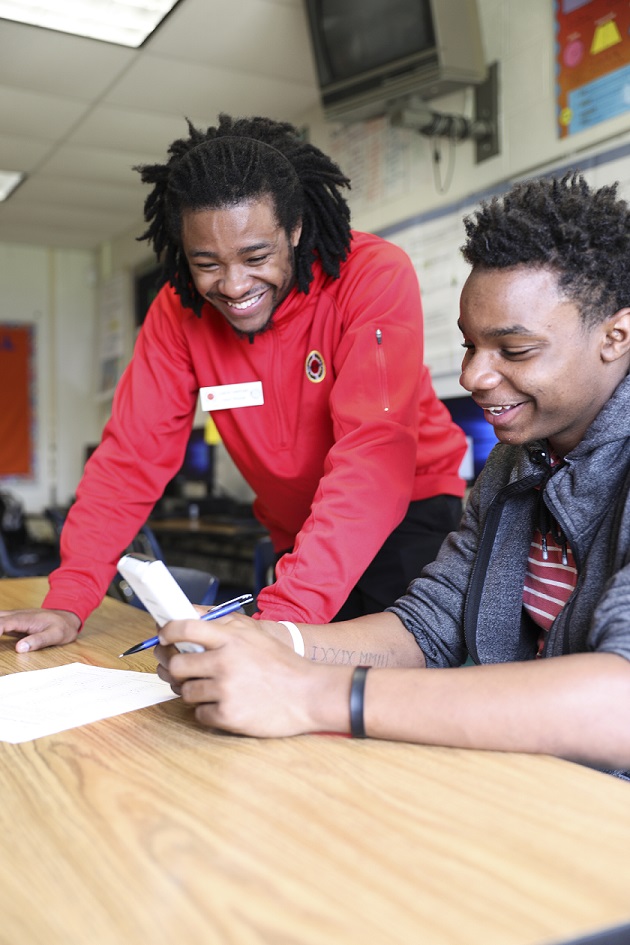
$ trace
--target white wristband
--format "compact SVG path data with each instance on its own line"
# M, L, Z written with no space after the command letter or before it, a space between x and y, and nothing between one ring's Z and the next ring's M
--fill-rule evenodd
M287 628L291 636L295 653L303 657L305 654L305 644L301 633L297 626L291 622L282 620L278 622Z

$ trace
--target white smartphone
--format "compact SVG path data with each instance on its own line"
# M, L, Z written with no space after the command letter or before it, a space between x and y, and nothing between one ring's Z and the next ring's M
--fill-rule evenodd
M117 569L160 627L172 620L199 619L200 615L189 600L163 562L135 554L126 554L118 561ZM203 652L203 647L193 643L181 643L176 645L181 652Z

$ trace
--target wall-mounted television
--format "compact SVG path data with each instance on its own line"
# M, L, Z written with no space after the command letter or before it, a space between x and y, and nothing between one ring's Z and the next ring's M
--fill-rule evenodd
M390 103L399 101L412 94L428 100L485 80L487 74L476 0L305 0L308 25L325 116L332 120L350 121L361 120L385 114Z

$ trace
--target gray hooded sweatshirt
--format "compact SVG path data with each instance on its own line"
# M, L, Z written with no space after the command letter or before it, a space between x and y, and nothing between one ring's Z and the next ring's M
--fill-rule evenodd
M463 664L468 655L479 664L534 659L540 632L523 609L523 592L527 560L534 528L547 514L554 517L572 550L578 573L576 589L546 636L543 657L580 652L613 652L630 660L630 377L626 377L589 427L580 443L551 471L546 443L540 442L523 447L500 444L493 449L470 495L459 531L449 534L435 562L428 566L389 610L398 615L423 651L428 667L449 667Z

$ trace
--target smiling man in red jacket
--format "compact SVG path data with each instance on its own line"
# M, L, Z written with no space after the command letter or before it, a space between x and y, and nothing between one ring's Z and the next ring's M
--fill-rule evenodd
M164 284L147 315L129 365L118 386L102 442L87 465L62 534L62 567L52 574L42 610L0 616L0 630L23 634L16 647L21 651L70 641L106 592L118 559L180 466L198 402L212 414L228 452L255 494L254 513L269 531L278 557L276 580L257 598L260 617L325 622L375 612L392 603L436 554L445 535L459 525L464 484L458 473L466 440L436 396L423 359L423 318L417 277L408 257L397 247L375 236L351 231L348 205L340 192L349 182L327 156L303 139L292 126L263 118L239 119L221 116L218 126L202 132L189 125L189 137L172 143L167 164L139 167L144 182L153 185L145 205L148 239L163 265Z

